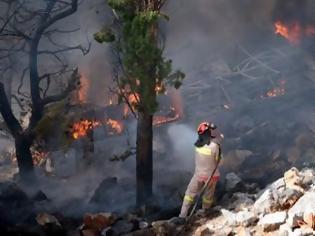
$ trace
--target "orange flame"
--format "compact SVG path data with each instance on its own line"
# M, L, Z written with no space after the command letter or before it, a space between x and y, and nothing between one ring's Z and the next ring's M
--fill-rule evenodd
M123 128L123 123L119 121L115 120L109 118L106 122L106 124L110 127L111 131L108 133L113 134L121 134L123 130L124 126Z
M280 21L278 21L274 23L275 29L275 34L278 34L282 36L288 40L291 43L296 45L300 43L302 37L305 36L315 36L315 26L307 25L309 26L300 26L302 25L298 22L296 22L289 24L285 24Z
M32 157L34 165L39 166L42 164L45 159L47 159L49 153L47 152L43 152L35 150L33 151L32 152Z
M94 128L99 126L102 124L98 121L93 121L85 119L74 123L71 128L71 134L74 139L78 139L87 135L88 132Z
M262 95L262 98L271 97L277 97L285 95L286 90L285 89L285 85L286 81L284 80L280 80L279 82L279 86L276 87L271 89L268 91L267 92L263 97Z
M180 118L180 114L178 113L177 112L175 108L173 107L169 108L171 109L171 114L167 116L157 115L156 114L153 118L153 125L155 126L159 126L163 124L169 123L177 120Z
M289 42L293 44L298 44L300 41L301 33L301 29L300 25L296 22L289 26L282 23L283 22L277 21L275 24L275 33L280 35L287 39L288 39Z
M49 152L39 151L35 150L31 150L32 157L33 163L36 166L41 166L47 158L49 154ZM12 161L12 162L17 163L17 160L16 153L12 153L11 157Z

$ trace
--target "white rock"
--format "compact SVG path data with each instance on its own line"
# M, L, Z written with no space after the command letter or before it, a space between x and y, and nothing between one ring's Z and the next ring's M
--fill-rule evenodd
M297 221L299 220L303 220L303 215L306 210L309 213L314 213L315 215L315 200L314 202L315 196L315 192L307 192L305 195L300 198L288 212L288 218L287 223L291 226L289 227L293 227L297 226Z
M228 208L231 209L238 211L242 210L247 209L253 206L254 202L250 194L237 192L238 193L234 193L230 199L228 199Z
M257 214L263 213L263 214L270 211L270 210L275 203L275 202L272 191L271 189L268 189L264 191L256 201L254 204L254 208Z
M303 184L309 186L315 183L315 171L312 169L304 169L306 170L302 170L301 173L303 177Z
M259 220L258 225L263 227L264 231L273 231L279 228L281 224L284 224L286 220L287 216L287 213L284 211L280 212L277 212L265 215Z
M292 232L293 234L293 232L291 228L288 224L284 224L280 225L280 226L277 236L289 236Z
M268 186L257 195L259 196L254 204L254 208L257 214L263 214L271 212L271 210L276 208L278 205L279 197L284 194L285 189L285 185L284 178L280 178Z
M292 232L288 235L290 236L304 236L302 229L298 228L296 229Z
M225 219L229 225L236 225L237 220L236 219L236 214L230 211L223 209L221 209L221 212Z
M228 224L232 226L240 225L243 226L248 226L253 224L258 218L254 213L250 211L246 211L246 210L235 213L232 212L224 209L221 210L221 211Z

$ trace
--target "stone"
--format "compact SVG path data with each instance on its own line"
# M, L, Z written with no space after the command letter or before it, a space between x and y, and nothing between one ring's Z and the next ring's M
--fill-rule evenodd
M278 229L279 229L280 225L285 223L287 217L287 213L284 211L280 212L277 212L268 214L264 216L259 220L258 225L263 227L264 231L267 232L274 231Z
M139 224L138 223L140 229L144 229L149 227L149 223L145 221L140 221Z
M301 227L300 229L300 233L301 232L303 236L314 236L315 234L315 232L312 228L308 227Z
M245 210L244 211L240 211L236 213L223 209L222 208L221 212L223 215L228 224L228 225L233 226L241 225L242 226L249 226L256 222L258 218L253 212Z
M154 231L156 235L173 235L175 228L175 226L167 221L165 220L162 220L158 221L152 222L152 226Z
M40 213L36 216L36 220L39 225L44 226L47 224L49 224L56 225L61 227L61 225L55 216L52 215L47 213Z
M246 193L242 193L238 192L236 194L235 192L229 200L228 198L228 209L232 210L239 211L250 208L254 203L254 200L251 198L252 196Z
M315 229L315 212L313 211L311 210L313 209L306 209L306 210L303 215L303 220L308 227L314 229Z
M131 232L133 230L134 226L133 224L125 220L119 220L112 226L112 230L118 235L125 234Z
M99 235L98 231L90 229L86 229L81 231L82 236L99 236Z
M303 216L305 212L311 213L315 214L315 200L314 202L315 196L315 192L307 192L300 198L288 212L288 218L287 222L292 228L300 225L297 223L302 220L303 220Z
M99 232L112 225L116 220L116 216L115 216L111 213L99 213L97 214L87 214L85 215L83 220L84 226L85 228L95 230Z
M118 182L116 177L108 177L103 180L96 189L90 201L92 203L105 203L109 201L109 199L113 199L112 192L116 192L115 191L118 185Z
M242 182L242 180L233 172L229 173L228 173L225 178L225 190L228 192L232 192L239 187L239 186Z
M156 236L156 234L153 229L154 228L145 228L147 229L143 229L131 232L132 233L125 234L125 236Z
M240 228L237 234L237 236L252 236L252 234L248 228L243 227L241 228Z
M275 201L273 195L273 193L271 189L268 189L264 191L255 202L254 204L254 208L256 213L261 214L269 213L274 205L275 205Z
M304 235L306 234L303 234L303 232L301 228L297 228L296 230L295 228L293 232L288 235L291 236L306 236L308 234Z
M286 190L285 185L284 178L281 178L269 185L259 193L258 192L258 197L254 204L254 208L256 213L259 214L264 214L272 212L279 209L279 200L282 193Z
M285 223L285 224L280 225L278 232L278 236L288 236L293 233L292 229L291 228L288 224Z
M210 229L206 227L207 228L205 228L201 231L199 235L202 236L210 236L214 234L214 232L210 230Z
M0 184L0 206L1 218L0 222L4 222L7 224L16 224L35 216L33 216L35 210L34 207L34 203L20 187L16 183L12 182L4 182Z
M306 169L301 171L301 175L303 176L302 184L305 186L309 187L311 185L315 183L315 171L312 169Z
M284 173L284 180L286 187L286 188L290 188L299 191L304 192L304 189L302 188L303 182L303 176L300 174L298 169L294 167L292 167L292 168Z
M283 209L282 210L291 208L296 202L303 194L302 192L295 189L289 188L288 188L281 192L278 197L278 201L279 209Z
M0 183L0 201L11 202L24 202L29 200L27 195L26 194L22 189L18 187L18 185L12 182L2 182L4 183Z

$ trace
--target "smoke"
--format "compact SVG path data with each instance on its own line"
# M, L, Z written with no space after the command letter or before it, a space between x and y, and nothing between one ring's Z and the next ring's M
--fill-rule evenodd
M291 46L284 40L274 34L273 23L275 12L276 3L281 1L271 0L211 0L184 0L178 1L170 0L164 9L170 17L170 21L161 25L165 41L165 55L173 60L173 68L182 70L187 77L179 91L182 97L181 101L174 101L182 110L181 123L169 125L164 132L156 132L154 148L155 154L155 182L184 187L186 183L180 184L173 182L175 177L181 178L181 171L194 172L194 143L197 137L193 128L202 120L213 120L225 134L224 153L237 149L249 150L255 153L254 158L235 167L234 171L245 172L258 178L268 178L269 172L263 176L254 176L257 166L281 174L281 170L266 165L268 156L273 157L274 151L283 150L283 162L288 165L286 153L294 147L295 139L298 134L296 123L311 124L315 127L312 101L314 97L309 91L313 89L310 77L314 77L315 69L310 72L304 64L305 52ZM57 37L59 42L74 45L91 41L91 51L84 57L76 51L66 55L67 62L71 65L79 67L89 81L89 90L87 102L105 106L109 96L108 86L112 86L112 57L108 45L96 43L91 36L103 26L111 22L111 12L107 9L105 1L94 0L82 2L77 13L59 24L62 29L81 28L77 33ZM135 186L135 157L131 157L124 162L109 162L108 159L117 151L124 151L126 140L118 136L95 143L95 153L99 166L82 170L79 174L59 185L59 182L44 183L47 194L61 206L66 204L73 199L89 199L98 185L104 178L114 176L123 181L130 180L129 189ZM240 45L254 55L260 55L267 52L266 57L271 59L255 74L251 74L254 79L233 74L237 68L236 65L249 56L240 50ZM275 87L280 79L286 79L286 96L274 99L261 99L269 90ZM123 197L122 202L129 200L128 204L120 204L121 209L132 205L134 192L130 191L124 196L124 189L113 190L114 195ZM136 124L130 124L131 145L135 144ZM69 206L71 211L79 210L85 212L75 200L73 205ZM40 64L50 67L48 59L42 59ZM108 204L98 209L109 209L114 205ZM271 67L280 73L271 72L265 67ZM224 73L232 76L223 77ZM78 153L72 155L79 157ZM40 45L45 47L50 45Z
M195 132L187 125L183 124L174 124L176 125L172 125L168 128L167 132L171 141L171 146L173 150L176 166L176 168L189 171L192 171L194 167L194 141L195 143L197 137Z

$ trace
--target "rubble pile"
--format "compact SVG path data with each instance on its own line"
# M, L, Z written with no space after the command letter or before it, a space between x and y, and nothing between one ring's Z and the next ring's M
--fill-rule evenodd
M184 225L176 225L167 220L152 222L152 235L182 235L205 236L209 235L222 236L236 235L245 236L277 235L282 236L294 236L315 235L315 170L307 168L300 171L294 167L284 173L283 177L275 181L262 190L258 190L254 193L250 185L243 182L235 173L231 173L226 176L226 180L232 180L233 186L230 184L225 186L225 194L221 200L206 216L200 216L196 213L191 220ZM137 234L132 233L129 235L141 235L138 230ZM236 192L226 191L232 189ZM247 191L245 186L249 187ZM240 186L237 189L236 185ZM245 192L238 192L240 190Z
M43 192L38 192L31 197L26 194L13 183L1 184L0 189L0 209L4 210L9 203L11 211L2 211L2 223L7 224L0 226L0 232L7 233L31 232L37 235L51 233L57 235L69 235L70 231L72 235L95 236L102 235L106 236L127 235L131 236L154 235L164 236L171 235L192 235L196 236L217 235L242 235L246 236L265 235L294 236L301 235L315 235L315 169L305 168L300 171L294 167L284 173L283 177L275 181L261 190L253 184L246 183L235 173L226 174L223 197L217 203L206 215L195 214L189 223L182 225L176 225L168 220L160 220L151 222L147 217L141 217L140 213L129 213L121 214L106 212L98 212L88 213L75 219L64 216L52 209L45 211L41 205L47 205L49 201ZM18 220L20 226L15 225ZM159 213L158 208L154 212ZM14 199L19 202L11 201Z
M262 190L255 194L243 193L236 192L228 199L223 200L226 205L216 207L220 212L217 217L212 218L193 230L191 234L196 236L207 235L278 235L280 236L315 235L315 171L312 169L304 169L300 171L294 167L285 172L283 177L277 180Z

